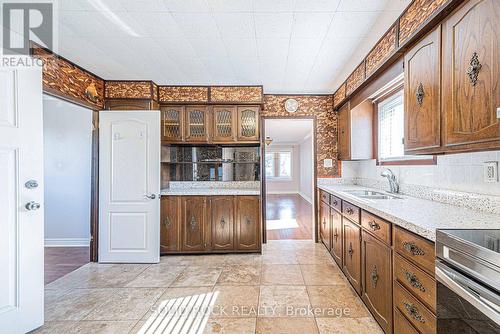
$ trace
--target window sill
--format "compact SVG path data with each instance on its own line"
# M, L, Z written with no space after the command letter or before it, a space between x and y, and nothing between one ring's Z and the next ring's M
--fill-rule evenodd
M267 176L266 179L266 181L270 181L285 182L289 182L293 180L292 178L285 178L275 177L271 177Z

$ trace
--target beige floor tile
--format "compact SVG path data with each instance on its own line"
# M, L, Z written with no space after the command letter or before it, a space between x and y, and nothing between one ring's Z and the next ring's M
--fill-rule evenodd
M256 318L210 318L206 324L203 334L207 334L255 334Z
M160 256L160 263L162 264L180 266L188 266L192 265L197 261L196 259L196 255L163 255L165 256Z
M315 318L319 329L320 334L382 334L384 333L375 320L371 317L367 317L363 318Z
M300 265L304 279L306 285L329 285L348 284L344 277L340 270L336 265L332 264L314 264L312 265Z
M257 317L257 309L259 297L259 286L216 286L213 290L215 301L212 314L213 317Z
M257 318L256 329L256 334L317 334L318 330L315 322L313 318Z
M50 321L65 320L63 321L71 320L75 321L83 319L85 317L92 311L109 300L113 294L113 289L76 289L71 291L49 304L45 305L45 320Z
M225 255L225 265L241 265L260 266L262 263L262 255L260 254L227 254L229 255Z
M72 290L54 289L56 290L45 289L44 292L44 299L45 305L46 307L51 304L53 303L61 297L70 292Z
M259 316L264 317L312 317L313 315L308 311L311 307L306 288L305 286L287 286L284 285L280 286L260 286L259 307Z
M75 333L82 334L86 333L93 334L120 334L127 333L133 328L137 321L80 321L72 328L71 333Z
M107 301L96 308L88 315L85 318L85 320L141 320L141 319L163 293L166 289L158 288L123 288L119 289L113 289L113 292L111 296Z
M129 334L135 334L139 333L139 332L143 326L146 322L145 320L141 320L137 322L136 323L128 333Z
M126 285L128 287L169 287L172 283L186 268L185 266L173 266L160 263L161 264L156 264L149 267L133 280Z
M262 256L262 264L298 264L296 256L294 252L292 251L288 252L284 251L273 251L265 255L264 253Z
M299 265L287 265L272 264L268 265L263 265L262 270L262 285L304 285L304 281L302 275L301 270Z
M222 271L221 268L208 267L196 266L190 266L183 271L171 285L173 287L185 287L208 286L214 286Z
M77 321L45 321L44 325L41 327L29 333L32 334L66 334L71 333L72 328L76 327Z
M307 286L307 290L311 304L316 309L321 310L321 314L315 316L320 317L344 317L348 318L355 317L366 317L370 315L361 300L351 287L346 285L334 285L332 286Z
M231 266L224 266L221 274L217 281L217 285L260 285L261 266L251 266L233 265Z

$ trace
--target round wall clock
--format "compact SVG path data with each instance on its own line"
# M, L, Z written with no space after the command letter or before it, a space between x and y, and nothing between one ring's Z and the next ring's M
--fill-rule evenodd
M299 106L299 104L297 100L293 99L290 98L285 101L285 110L290 113L293 113L297 111Z

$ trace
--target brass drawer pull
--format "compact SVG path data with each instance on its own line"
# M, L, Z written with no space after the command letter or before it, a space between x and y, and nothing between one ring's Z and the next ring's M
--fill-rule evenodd
M164 221L164 225L166 229L167 227L167 229L171 227L172 223L171 225L171 221L169 217L167 216Z
M351 241L349 247L348 251L349 257L350 255L351 259L354 251L352 246L352 242Z
M403 242L403 247L406 251L410 253L414 256L418 256L425 255L425 254L424 250L420 248L413 242L405 242L407 241Z
M415 288L420 290L421 292L425 292L426 290L422 283L420 282L418 278L415 274L408 271L404 269L402 269L402 271L404 274L405 278L411 286Z
M335 230L333 237L335 238L335 241L337 241L338 236L337 229L336 227Z
M371 277L373 288L376 288L377 284L379 278L377 268L375 264L374 266L371 273Z
M338 204L338 203L335 199L332 204L335 206L339 205Z
M246 218L246 224L249 225L251 224L251 220L247 217Z
M472 56L470 61L470 65L467 69L467 72L466 72L469 77L470 83L474 86L477 84L478 76L480 69L481 71L482 65L479 61L477 52L474 52Z
M351 208L347 208L346 211L349 215L352 215L354 212L355 211Z
M192 217L189 224L190 224L192 230L195 230L197 225L197 223L194 216L192 216Z
M422 323L425 323L425 319L423 317L418 311L417 307L411 303L405 302L403 302L403 304L409 315L414 319Z
M226 221L225 223L224 217L222 217L220 223L222 228L224 228Z
M374 219L373 221L371 221L368 223L371 229L375 231L378 230L380 230L380 225L377 223L376 222Z

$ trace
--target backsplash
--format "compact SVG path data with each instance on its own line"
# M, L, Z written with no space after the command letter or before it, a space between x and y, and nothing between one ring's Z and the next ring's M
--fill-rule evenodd
M347 161L342 163L342 179L351 180L354 184L386 190L390 190L388 181L379 175L384 169L391 168L400 184L400 190L403 194L460 206L487 212L500 213L500 182L483 182L483 163L489 161L500 161L500 151L485 152L468 153L438 156L436 165L412 166L377 166L375 160L357 161Z

